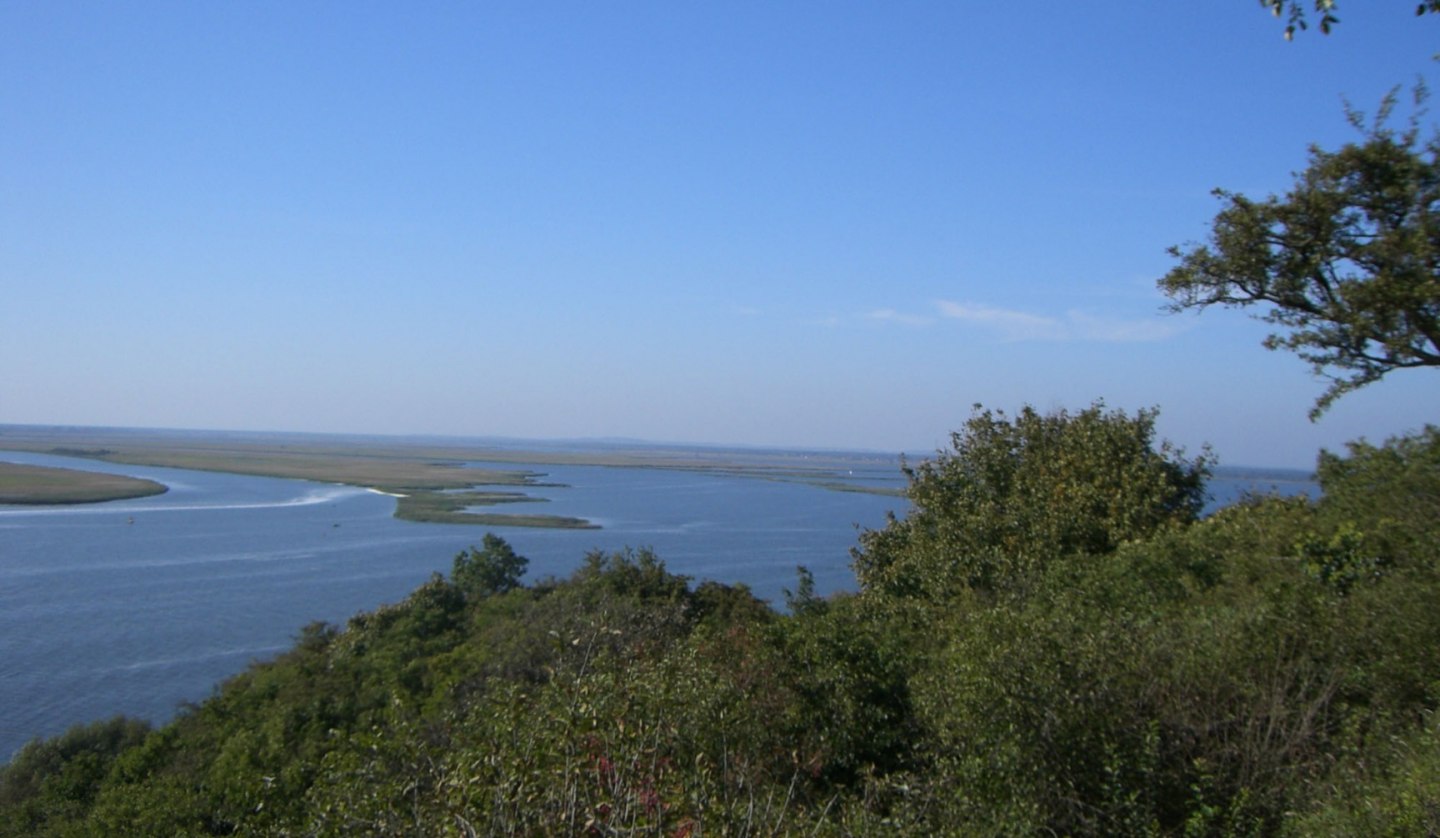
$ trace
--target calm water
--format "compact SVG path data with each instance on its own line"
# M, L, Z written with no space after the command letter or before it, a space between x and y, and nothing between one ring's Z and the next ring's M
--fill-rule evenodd
M0 452L2 460L138 475L165 483L171 491L156 497L86 506L37 508L0 505L0 709L0 761L33 736L57 734L73 724L121 713L162 722L183 702L203 700L218 681L289 647L301 627L314 619L342 623L353 614L401 599L435 571L448 572L453 555L480 540L485 528L395 521L394 499L361 489L308 482L102 463L36 454ZM603 529L582 531L493 528L530 560L530 577L571 574L587 550L653 547L670 570L696 578L746 583L760 596L778 604L801 563L812 569L820 594L855 586L847 563L857 527L880 528L889 509L903 515L905 501L891 497L832 491L800 483L658 469L496 464L495 468L532 470L563 486L532 489L547 502L508 505L502 510L582 516L603 525ZM1233 500L1245 486L1311 492L1313 485L1248 473L1212 482L1217 504ZM838 471L838 478L863 485L903 487L898 467L867 461Z

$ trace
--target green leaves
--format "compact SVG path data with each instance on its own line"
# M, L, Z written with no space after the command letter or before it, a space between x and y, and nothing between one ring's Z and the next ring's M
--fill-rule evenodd
M506 593L520 586L520 581L528 565L528 559L517 554L505 540L491 533L486 533L479 549L473 546L455 557L451 574L452 582L469 596L484 596Z
M1292 40L1297 31L1303 31L1309 28L1309 17L1301 0L1259 0L1261 5L1269 10L1276 18L1285 17L1287 22L1284 34L1286 40ZM1330 34L1334 26L1340 22L1335 13L1338 5L1336 0L1312 0L1313 13L1318 16L1318 27L1324 35ZM1425 0L1416 5L1415 16L1422 16L1428 13L1440 12L1440 0Z
M1215 193L1226 205L1213 220L1209 243L1168 251L1181 262L1157 282L1171 299L1171 311L1217 306L1260 309L1259 318L1279 328L1264 340L1266 348L1293 351L1332 383L1311 408L1311 420L1318 418L1339 396L1375 382L1396 369L1440 366L1440 136L1421 142L1416 121L1398 135L1384 125L1395 103L1391 95L1362 142L1349 144L1334 153L1312 148L1310 162L1287 195L1258 201L1223 191ZM1417 111L1426 94L1421 87L1415 91ZM1360 115L1351 112L1351 122L1361 127Z
M1352 525L1346 524L1328 539L1310 532L1296 544L1296 550L1307 573L1342 596L1358 583L1376 581L1387 563L1367 547L1364 535Z
M893 520L882 530L863 533L853 561L857 576L866 591L944 602L965 588L989 591L1022 588L1038 569L1057 557L1075 554L1104 555L1123 543L1195 519L1204 503L1204 481L1211 463L1207 454L1188 462L1168 444L1154 445L1155 410L1142 410L1132 417L1098 403L1078 413L1059 412L1043 415L1027 406L1012 420L1003 413L977 408L963 430L952 436L952 449L908 471L913 510L904 520Z
M143 741L151 729L147 722L117 717L108 721L76 726L55 739L33 741L20 750L8 764L0 768L0 835L29 835L42 833L48 828L72 818L82 817L92 804L117 755Z
M1322 498L1255 498L1196 522L1208 457L1190 461L1153 439L1154 411L1129 415L1097 405L1075 414L978 410L938 460L910 468L915 512L863 538L861 594L818 597L803 569L781 615L741 588L707 582L694 589L648 550L590 554L572 577L517 588L522 561L497 537L461 555L454 582L435 575L403 601L351 619L343 631L319 622L304 628L291 651L224 683L211 698L157 731L119 719L28 746L0 776L0 835L462 835L1425 834L1440 812L1440 748L1433 717L1440 698L1440 429L1321 457Z

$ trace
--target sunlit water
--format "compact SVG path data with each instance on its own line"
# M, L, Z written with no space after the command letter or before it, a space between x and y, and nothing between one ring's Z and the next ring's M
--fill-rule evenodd
M203 700L220 680L287 648L302 626L316 619L342 623L355 613L401 599L434 572L447 572L456 553L479 541L486 528L402 522L392 517L395 499L362 489L309 482L103 463L27 453L0 452L0 460L120 473L153 479L171 487L165 495L68 508L0 506L0 709L0 761L35 735L52 736L75 723L124 714L162 722L183 703ZM547 502L507 505L498 511L578 516L603 525L599 531L493 528L530 560L529 578L570 575L588 550L652 547L673 573L748 585L760 596L780 605L799 564L812 570L820 594L854 588L848 557L859 527L883 527L887 510L903 514L907 503L895 497L834 491L798 482L657 469L476 463L480 466L540 471L553 486L528 490ZM856 484L902 487L898 468L868 461L836 474ZM1252 480L1216 481L1217 501L1227 501Z

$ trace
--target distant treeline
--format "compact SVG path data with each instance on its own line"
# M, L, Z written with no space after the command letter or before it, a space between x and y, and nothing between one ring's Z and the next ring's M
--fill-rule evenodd
M859 593L818 599L803 569L780 612L739 586L689 582L646 551L588 555L572 577L522 583L526 560L492 535L399 603L357 616L343 626L311 624L278 660L253 666L161 728L117 717L27 745L0 774L0 835L1176 835L1419 835L1440 833L1440 608L1440 429L1320 458L1321 498L1258 498L1199 519L1210 462L1155 445L1152 413L1128 415L1096 406L1076 414L975 414L947 452L910 471L911 514L861 536L854 558Z

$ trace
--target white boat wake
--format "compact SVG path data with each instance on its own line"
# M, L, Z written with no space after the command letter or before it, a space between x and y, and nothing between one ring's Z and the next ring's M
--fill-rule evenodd
M103 502L96 504L45 505L0 505L0 517L19 517L49 515L124 515L131 516L154 512L248 510L311 506L335 501L376 491L357 487L337 486L311 490L299 496L284 499L234 502L213 502L199 497L192 503L166 501L166 495L154 496L154 502L141 499Z

